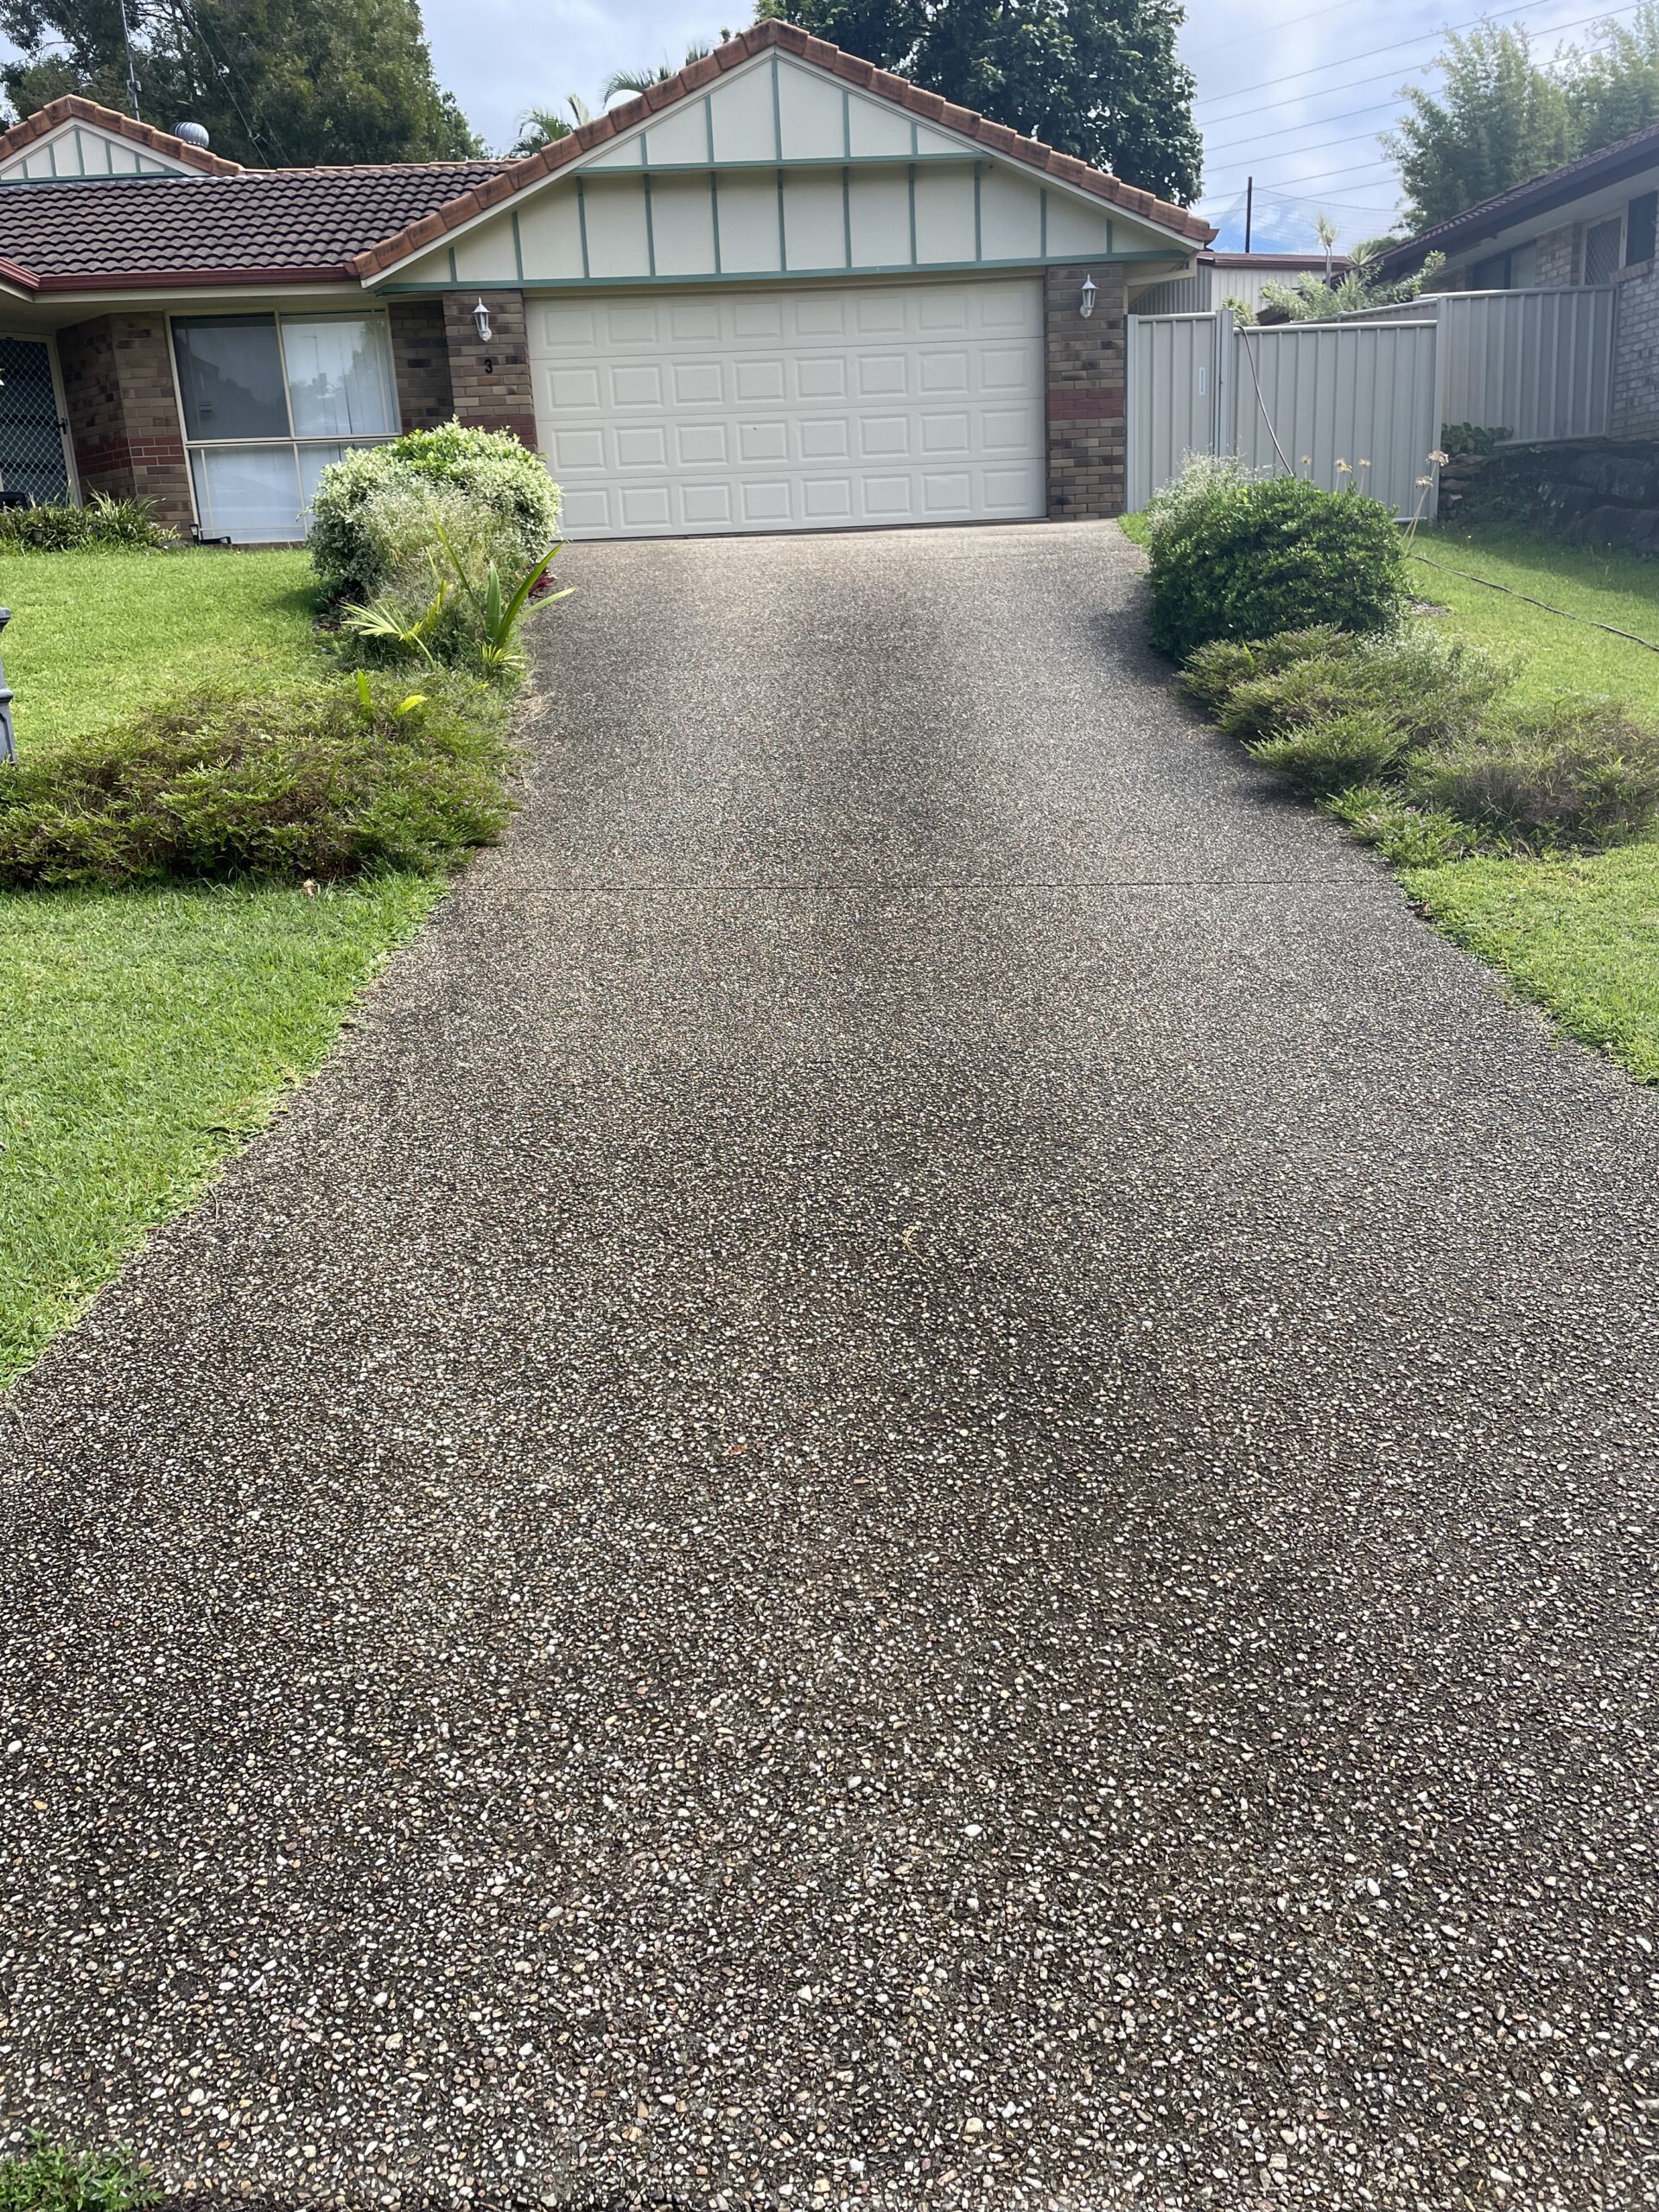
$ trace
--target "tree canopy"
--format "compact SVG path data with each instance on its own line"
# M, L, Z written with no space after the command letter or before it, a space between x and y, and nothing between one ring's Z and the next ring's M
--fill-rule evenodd
M1189 204L1199 191L1202 142L1192 116L1194 76L1175 53L1185 10L1179 0L760 0L761 15L781 16L919 85L1178 203Z
M480 149L456 102L435 80L417 0L127 0L132 61L143 118L165 130L187 118L207 126L214 151L251 165L273 166L462 158ZM129 56L119 0L0 0L0 30L20 52L0 69L0 82L17 113L26 114L63 93L78 92L130 112Z
M1659 121L1659 0L1643 0L1632 22L1601 23L1588 49L1561 47L1547 63L1535 59L1525 29L1484 24L1469 33L1447 36L1441 55L1442 85L1438 95L1418 85L1405 88L1408 111L1383 143L1398 163L1408 201L1406 221L1414 230L1448 220L1483 200L1580 155L1591 153Z

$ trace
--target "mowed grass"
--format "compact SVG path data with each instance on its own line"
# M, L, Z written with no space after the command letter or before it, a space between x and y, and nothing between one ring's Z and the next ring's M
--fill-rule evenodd
M12 609L12 621L0 639L20 747L44 753L60 742L143 712L148 702L207 683L298 675L319 666L321 658L312 636L313 601L307 555L293 549L239 552L199 549L170 553L98 552L0 556L0 603Z
M1642 1081L1659 1084L1659 838L1568 862L1477 861L1404 872L1407 889L1440 927L1504 975L1519 994L1548 1009L1570 1034L1611 1054ZM1574 614L1659 641L1659 564L1589 548L1553 545L1504 531L1467 531L1448 527L1421 534L1411 570L1414 590L1448 610L1440 620L1462 635L1519 659L1518 697L1537 699L1562 690L1597 692L1618 699L1643 719L1659 721L1659 653L1446 572L1449 568L1486 577Z
M0 1388L29 1363L111 1277L147 1231L194 1201L236 1147L320 1061L365 981L429 912L443 887L429 878L395 876L314 897L292 890L179 887L109 893L0 893ZM14 612L2 649L17 702L19 747L45 748L141 710L145 702L209 680L283 680L317 665L304 555L202 551L175 555L86 554L15 556L0 561L0 601Z

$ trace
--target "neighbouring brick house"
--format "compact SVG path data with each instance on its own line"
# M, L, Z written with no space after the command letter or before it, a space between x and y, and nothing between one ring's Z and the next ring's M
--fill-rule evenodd
M321 468L352 446L451 419L506 429L540 449L562 486L571 534L622 535L1111 515L1124 503L1124 314L1139 289L1186 270L1212 233L1200 219L779 23L765 23L527 159L294 170L245 170L190 141L70 98L0 135L0 498L137 493L180 529L246 543L297 537Z
M1446 267L1432 283L1436 289L1477 291L1609 286L1616 292L1609 433L1622 439L1659 437L1659 261L1655 253L1659 207L1659 128L1656 126L1529 181L1402 243L1381 257L1380 273L1388 279L1410 275L1434 251L1446 255Z

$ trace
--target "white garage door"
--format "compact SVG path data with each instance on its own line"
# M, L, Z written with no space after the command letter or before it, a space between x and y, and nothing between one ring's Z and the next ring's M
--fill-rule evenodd
M564 526L572 537L772 531L1039 517L1045 510L1041 301L1036 279L953 283L713 291L657 298L533 297L528 302L531 360L541 448L563 493Z

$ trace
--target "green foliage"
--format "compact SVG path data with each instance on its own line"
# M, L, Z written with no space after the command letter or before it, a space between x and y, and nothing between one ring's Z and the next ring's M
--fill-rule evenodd
M167 126L187 117L208 127L215 152L258 167L463 158L481 149L455 102L435 80L417 0L191 0L190 6L130 7L134 58L149 118ZM0 69L0 83L20 115L65 93L82 93L123 111L130 108L127 50L118 0L0 0L0 30L20 52Z
M539 457L510 435L451 423L435 430L410 433L381 446L357 449L322 472L315 499L308 550L320 584L327 594L364 601L386 591L429 591L430 557L439 550L429 521L434 512L477 558L480 570L493 558L514 574L544 551L557 533L558 493Z
M1414 747L1444 745L1476 721L1513 679L1513 670L1489 653L1425 629L1405 629L1377 636L1346 636L1334 650L1319 645L1319 632L1300 632L1294 654L1287 652L1285 639L1271 640L1257 652L1280 651L1280 665L1238 680L1217 705L1217 720L1230 733L1252 741L1306 729L1329 718L1359 714L1372 715L1395 733L1395 759Z
M1386 777L1401 760L1406 742L1395 721L1376 707L1360 707L1327 714L1281 734L1259 740L1249 747L1252 755L1282 772L1297 788L1311 797L1324 797Z
M1510 427L1484 428L1465 422L1442 424L1440 435L1440 448L1449 459L1465 457L1490 458L1500 445L1514 435Z
M1268 639L1250 641L1216 640L1198 648L1188 658L1178 678L1178 690L1213 714L1245 683L1271 676L1300 661L1338 658L1358 650L1359 639L1328 624L1298 631L1285 631Z
M1450 219L1481 201L1567 161L1610 145L1659 121L1659 0L1643 0L1629 23L1610 18L1597 26L1590 48L1560 46L1547 65L1535 60L1526 30L1486 24L1446 38L1440 65L1444 76L1438 96L1417 85L1406 88L1408 113L1383 143L1397 162L1410 203L1406 216L1413 231Z
M0 2212L136 2212L157 2202L158 2193L129 2151L121 2149L101 2152L53 2145L42 2132L32 2135L29 2150L20 2157L0 2160Z
M114 499L95 491L84 506L67 502L0 508L0 550L67 551L89 549L157 549L175 544L175 533L154 521L148 501L137 499Z
M1302 271L1288 283L1268 279L1260 287L1262 303L1281 309L1292 321L1320 321L1414 300L1445 264L1445 256L1438 253L1428 256L1417 273L1393 283L1379 283L1368 276L1363 264L1352 268L1333 284L1314 271Z
M1655 0L1643 0L1628 23L1611 16L1596 27L1596 43L1587 50L1565 49L1557 60L1564 80L1574 152L1587 153L1611 145L1659 123L1659 6Z
M1178 0L760 0L760 15L784 18L947 98L1124 178L1132 184L1185 205L1198 196L1201 175L1202 144L1192 116L1194 76L1176 52L1185 12Z
M1535 62L1525 29L1483 23L1469 32L1447 35L1441 54L1442 85L1438 96L1416 85L1405 91L1408 107L1396 131L1384 136L1383 143L1398 163L1409 202L1407 219L1413 231L1437 224L1569 158L1574 146L1565 90L1550 72Z
M498 696L479 684L443 677L413 702L401 685L379 690L365 682L257 693L224 690L193 696L129 724L99 733L0 777L0 886L18 888L119 886L181 880L336 880L391 867L436 873L501 834L508 812L501 783L509 757Z
M1468 860L1480 849L1480 838L1469 826L1445 810L1426 810L1409 802L1396 787L1360 785L1329 793L1323 801L1325 810L1341 820L1355 836L1377 849L1391 864L1406 868L1431 868Z
M1237 483L1213 473L1193 496L1179 491L1154 519L1150 537L1153 641L1176 659L1215 639L1253 639L1325 623L1355 631L1382 631L1397 621L1405 604L1404 559L1398 527L1387 506L1357 493L1331 493L1306 480L1288 477Z
M1534 708L1474 726L1444 748L1414 753L1408 765L1408 788L1414 800L1539 849L1603 848L1628 842L1650 830L1659 814L1659 728L1637 721L1611 700L1564 698L1546 708Z
M531 107L519 117L519 137L508 150L511 156L523 158L537 151L543 146L560 141L572 135L574 130L592 119L590 110L579 95L569 94L564 102L564 111L543 106Z

